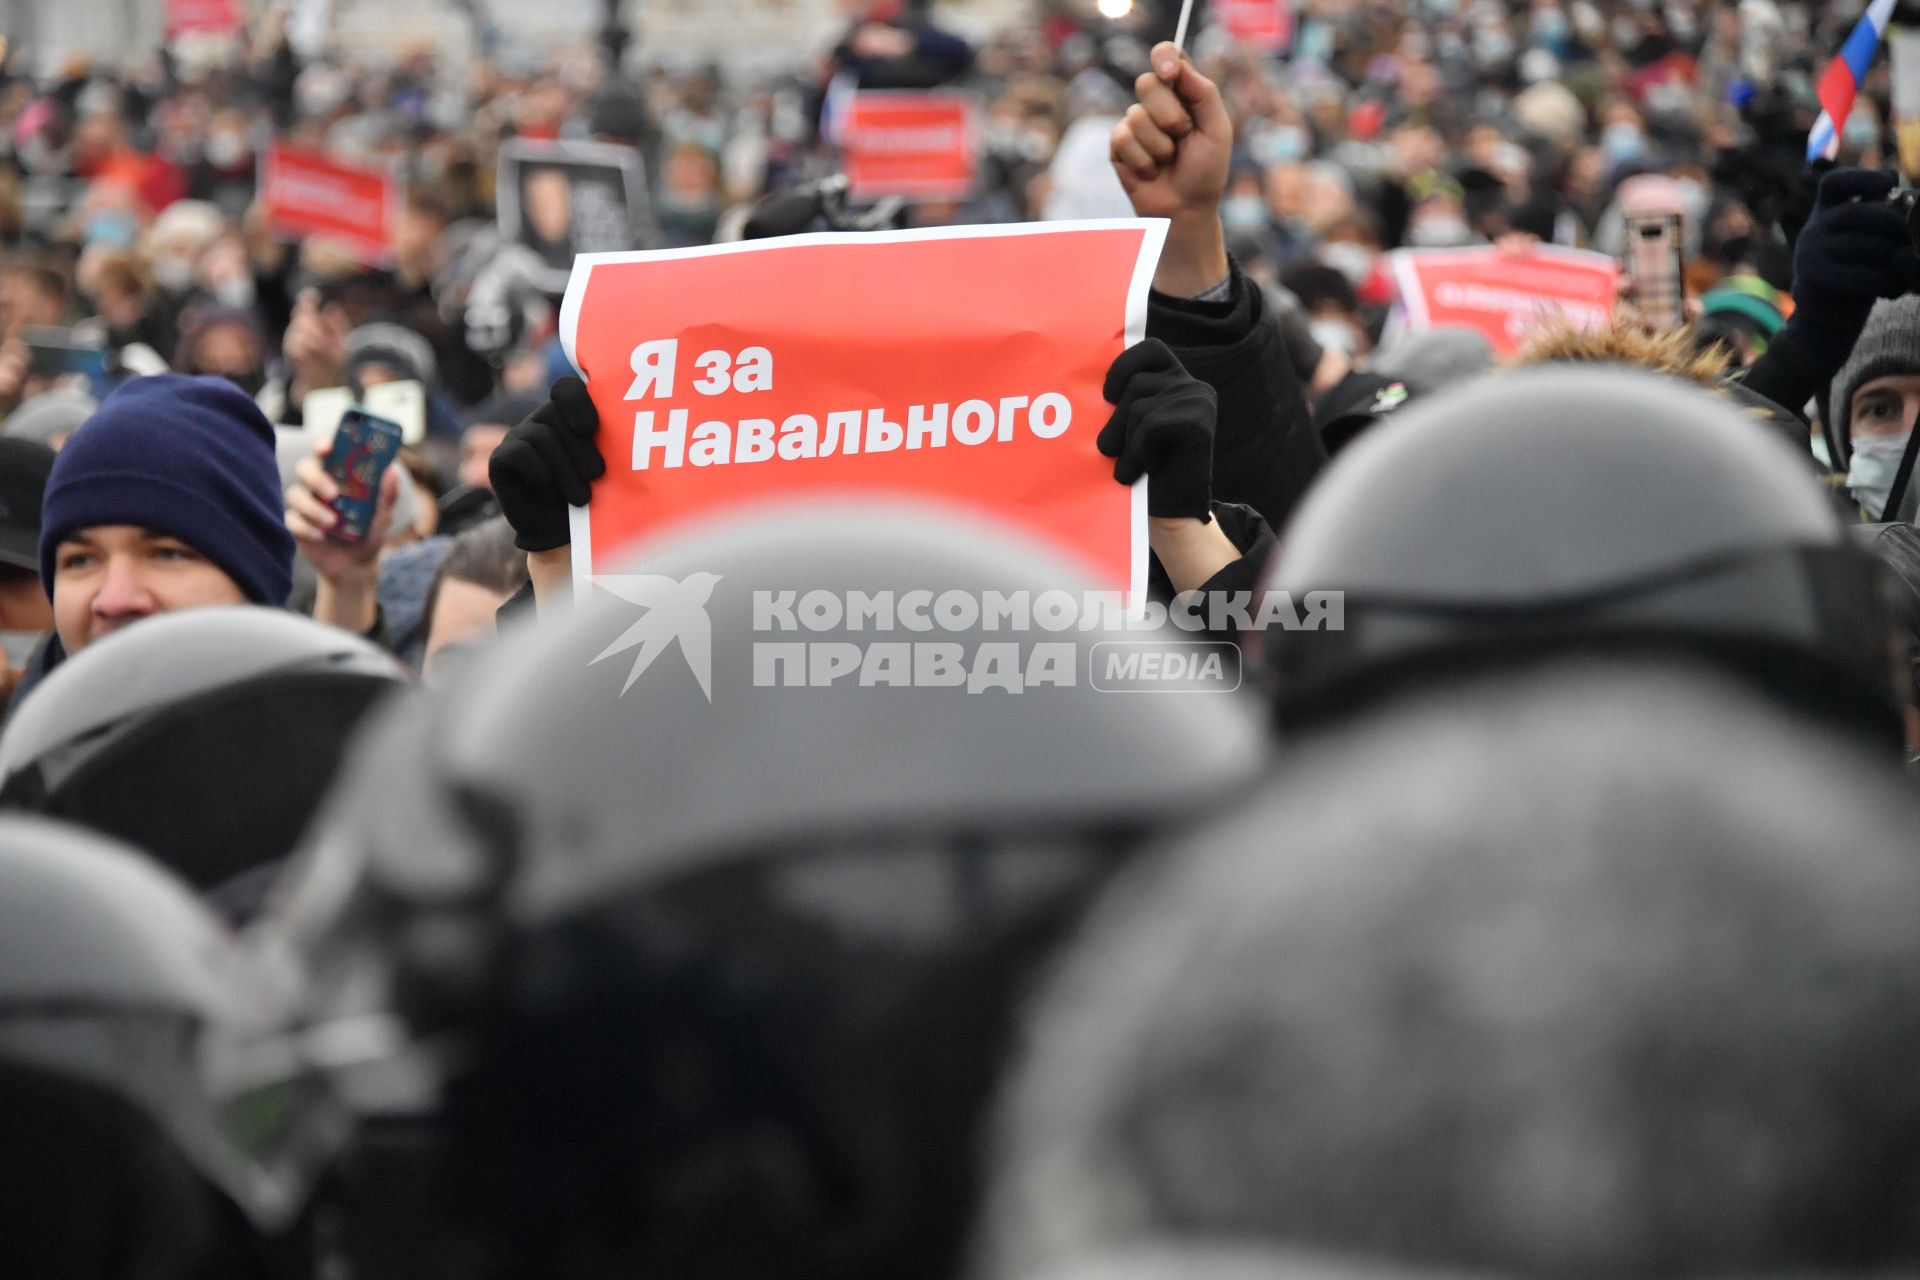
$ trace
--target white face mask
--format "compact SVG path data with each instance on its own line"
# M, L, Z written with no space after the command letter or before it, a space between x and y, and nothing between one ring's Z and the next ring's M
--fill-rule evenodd
M1416 247L1451 247L1465 245L1473 240L1473 233L1465 220L1450 214L1425 217L1413 225L1408 234L1408 241Z
M239 165L249 154L248 142L244 135L222 132L210 136L205 147L205 157L210 164L219 169L230 169Z
M1504 64L1513 57L1515 47L1511 36L1503 30L1495 29L1483 32L1474 39L1473 46L1474 57L1482 67L1492 67Z
M1311 140L1306 130L1297 125L1288 124L1276 126L1266 131L1258 139L1256 158L1264 165L1289 162L1301 159L1308 155L1311 149Z
M1325 264L1338 270L1352 283L1357 286L1365 283L1373 272L1374 254L1363 246L1349 242L1337 242L1321 246L1317 254Z
M1243 235L1254 235L1265 229L1270 221L1268 206L1260 196L1247 193L1226 196L1221 203L1221 214L1223 225L1229 233Z
M1313 321L1309 326L1310 335L1323 349L1336 351L1351 356L1357 346L1353 331L1347 324L1332 320Z
M1880 520L1891 493L1893 482L1906 448L1908 435L1863 438L1854 442L1846 484L1855 499L1868 513L1873 520Z
M193 261L171 254L156 255L151 266L155 280L167 292L180 294L192 286L194 273Z
M251 308L255 300L255 287L252 279L242 276L236 276L216 283L210 288L216 298L223 306L239 309Z

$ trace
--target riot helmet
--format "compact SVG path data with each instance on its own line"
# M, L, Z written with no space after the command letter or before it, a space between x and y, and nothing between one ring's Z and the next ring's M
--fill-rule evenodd
M1123 634L1104 625L1058 627L1079 576L1038 548L919 510L806 507L663 539L636 572L595 577L579 614L508 638L423 702L386 713L357 750L286 902L258 929L263 962L288 976L292 1059L337 1027L377 1026L359 1060L313 1067L327 1094L359 1114L433 1114L446 1146L447 1248L484 1276L925 1277L952 1274L974 1197L974 1129L1028 979L1086 899L1143 841L1249 785L1263 765L1258 709L1231 692L1115 697L1088 687L1089 655Z
M1722 398L1662 377L1615 368L1542 367L1472 384L1414 406L1341 456L1303 501L1266 576L1268 590L1343 592L1341 628L1268 632L1266 651L1283 723L1316 723L1403 691L1571 651L1686 654L1738 673L1783 702L1887 743L1897 741L1903 692L1888 657L1890 629L1877 565L1856 545L1802 460Z
M243 916L260 891L253 881L288 855L318 805L352 730L372 703L401 684L402 671L390 657L358 636L280 610L240 606L188 610L148 619L89 646L56 669L12 717L0 739L0 806L63 817L137 845L204 893L220 893L231 910Z
M231 938L186 887L142 855L94 833L34 817L0 816L0 1273L23 1280L226 1280L263 1274L260 1241L243 1219L254 1180L216 1102L220 1051L237 1033L247 990Z
M1920 809L1905 780L1856 741L1785 713L1730 675L1633 659L1567 659L1411 697L1324 731L1261 796L1124 872L1097 906L1029 1016L1030 1058L1009 1070L981 1251L988 1280L1025 1276L1136 1242L1299 1249L1422 1271L1569 1279L1602 1275L1722 1276L1903 1270L1920 1257L1920 1090L1910 1066L1920 1047L1920 869L1911 844Z

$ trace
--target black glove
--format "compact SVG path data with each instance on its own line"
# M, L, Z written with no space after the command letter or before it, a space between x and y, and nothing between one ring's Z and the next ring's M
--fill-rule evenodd
M554 382L548 401L512 429L490 458L489 472L494 493L522 551L542 552L570 544L569 505L585 505L590 497L589 483L605 474L605 463L595 439L599 418L582 380L569 375Z
M1102 454L1115 458L1114 477L1121 484L1131 484L1144 474L1149 477L1148 509L1151 516L1211 519L1211 469L1217 410L1214 388L1190 376L1164 342L1151 338L1125 350L1108 371L1103 394L1117 408L1095 441Z
M1900 295L1920 283L1920 264L1907 238L1905 207L1886 200L1897 181L1892 173L1857 169L1836 169L1821 179L1812 215L1796 240L1794 255L1794 330L1818 362L1836 369L1846 360L1875 301Z
M1832 160L1822 159L1795 170L1790 163L1773 177L1783 195L1779 197L1778 224L1790 247L1797 245L1799 237L1812 217L1817 201L1819 184L1836 166ZM1756 218L1760 217L1756 207L1750 204Z

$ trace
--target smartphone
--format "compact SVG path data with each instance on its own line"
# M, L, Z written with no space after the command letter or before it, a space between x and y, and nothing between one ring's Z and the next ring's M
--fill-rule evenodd
M1678 329L1684 323L1683 296L1683 225L1680 213L1633 215L1625 220L1625 269L1632 285L1635 306L1647 327L1659 333Z
M373 415L360 406L353 406L343 415L334 435L324 468L340 490L332 505L340 519L327 535L332 540L353 545L364 542L376 513L382 477L402 446L403 430L398 424Z
M76 373L87 378L90 388L97 388L104 382L106 371L106 355L103 344L97 336L68 328L44 326L22 326L21 339L29 353L29 375L36 378L53 379Z

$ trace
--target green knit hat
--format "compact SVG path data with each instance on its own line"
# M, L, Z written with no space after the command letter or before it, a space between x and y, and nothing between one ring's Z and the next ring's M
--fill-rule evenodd
M1734 276L1727 278L1701 298L1703 315L1738 315L1752 322L1762 338L1772 339L1785 324L1778 291L1756 276Z

